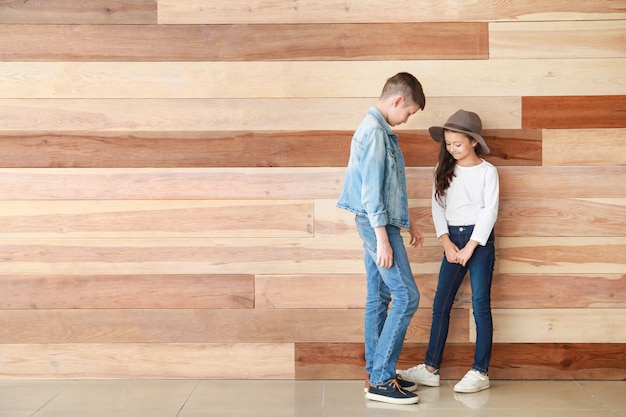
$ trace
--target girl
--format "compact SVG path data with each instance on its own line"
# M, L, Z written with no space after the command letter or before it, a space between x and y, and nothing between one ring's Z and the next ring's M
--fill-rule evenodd
M454 388L455 392L467 393L480 391L490 387L487 373L491 355L493 329L490 302L491 284L495 259L493 230L497 216L499 200L499 181L496 167L479 157L490 152L481 134L482 122L476 113L459 110L447 120L443 127L435 126L429 129L431 137L441 144L439 162L435 169L432 203L432 214L437 236L443 244L444 254L440 269L438 284L433 304L433 313L429 344L424 363L404 371L399 371L399 375L405 379L430 386L440 386L439 369L448 333L450 314L454 299L467 271L470 275L473 313L476 325L476 345L473 366Z

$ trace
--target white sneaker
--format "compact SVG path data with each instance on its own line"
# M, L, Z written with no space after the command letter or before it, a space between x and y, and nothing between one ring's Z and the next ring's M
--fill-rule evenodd
M461 381L456 384L453 391L460 393L473 393L481 391L489 388L490 386L489 378L487 375L483 375L478 371L473 369L468 371Z
M403 379L415 382L424 385L434 387L440 386L440 376L438 370L432 373L427 369L425 364L421 364L406 370L397 370L397 372Z

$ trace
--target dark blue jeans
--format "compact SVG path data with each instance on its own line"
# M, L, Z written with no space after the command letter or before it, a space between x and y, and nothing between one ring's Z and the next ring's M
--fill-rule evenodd
M476 344L474 360L472 368L481 372L487 373L491 356L493 333L493 326L490 301L491 295L491 285L495 260L494 237L493 230L486 245L477 247L469 261L465 267L459 264L449 263L444 254L440 270L437 288L433 304L433 313L429 344L424 364L440 369L444 349L449 329L450 311L459 288L467 272L469 271L472 294L472 304L474 317L476 325ZM449 233L450 238L460 250L466 245L470 238L473 230L473 226L449 226Z

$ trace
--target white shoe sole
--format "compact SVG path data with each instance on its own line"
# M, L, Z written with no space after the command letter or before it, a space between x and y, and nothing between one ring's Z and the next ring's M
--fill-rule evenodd
M382 402L390 404L403 405L417 404L419 401L419 396L404 398L397 398L389 397L382 395L374 394L369 392L364 395L368 399L374 401Z

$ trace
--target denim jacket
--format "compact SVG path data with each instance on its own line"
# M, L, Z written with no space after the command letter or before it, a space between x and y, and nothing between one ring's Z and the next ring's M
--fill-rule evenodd
M407 229L410 229L404 158L398 144L398 136L394 134L391 128L377 108L371 107L366 116L352 137L350 156L342 192L337 203L337 207L357 214L367 216L372 227L384 226L388 224Z

